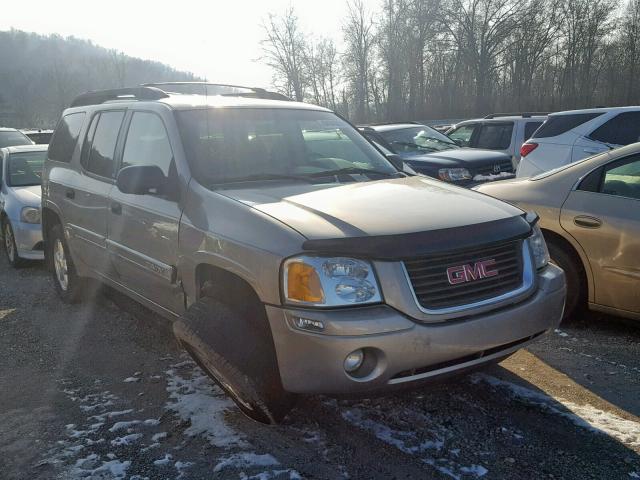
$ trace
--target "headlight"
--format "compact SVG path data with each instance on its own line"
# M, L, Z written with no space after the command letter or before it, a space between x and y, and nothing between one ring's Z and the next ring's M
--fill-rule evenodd
M468 180L472 178L470 172L465 168L445 168L438 170L438 174L440 179L446 181L457 181Z
M37 224L41 222L41 217L40 208L34 207L23 207L21 211L21 221L25 223Z
M372 265L368 262L357 259L337 257L335 258L304 256L299 256L288 259L284 262L282 274L283 294L287 303L291 303L309 306L330 307L352 305L359 305L380 302L381 298L380 292Z
M530 249L533 255L536 268L540 269L546 266L549 262L550 258L546 243L540 228L537 223L532 227L533 233L528 239Z

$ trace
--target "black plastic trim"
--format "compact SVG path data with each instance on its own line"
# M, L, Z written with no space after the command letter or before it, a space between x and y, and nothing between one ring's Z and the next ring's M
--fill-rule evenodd
M404 234L369 237L353 237L332 239L306 240L301 247L308 252L314 252L322 254L341 255L390 261L395 261L436 254L442 254L461 250L476 246L487 246L528 237L531 233L531 226L538 220L531 222L523 215L482 223L437 230Z

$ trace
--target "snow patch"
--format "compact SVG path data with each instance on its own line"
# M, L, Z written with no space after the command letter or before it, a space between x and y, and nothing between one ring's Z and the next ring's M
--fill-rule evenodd
M153 464L157 466L165 466L169 464L173 458L172 455L167 453L163 458L153 461Z
M101 461L98 455L94 453L84 458L77 460L71 471L71 478L101 478L124 479L127 471L131 464L131 461L120 461L116 459L107 461Z
M140 378L134 377L128 377L123 380L124 383L130 383L139 382L140 380Z
M143 434L139 433L134 433L136 434L131 434L121 437L116 438L110 442L112 446L121 446L130 445L135 443L143 437Z
M280 464L272 455L266 454L258 455L260 454L241 452L243 453L237 453L222 459L214 468L213 472L219 472L228 468L234 468L239 469L251 467L257 467L276 466Z

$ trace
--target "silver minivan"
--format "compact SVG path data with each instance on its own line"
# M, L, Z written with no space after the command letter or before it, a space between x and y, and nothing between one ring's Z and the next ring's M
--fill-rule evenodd
M499 361L559 325L566 296L563 271L551 264L535 215L484 195L404 171L401 159L384 155L347 122L324 108L290 101L265 90L189 83L195 94L175 93L180 84L157 85L90 93L78 97L64 113L53 137L44 172L42 210L46 252L57 292L65 302L81 301L86 277L98 279L172 320L178 341L249 417L268 424L279 421L291 408L297 394L316 393L369 395Z

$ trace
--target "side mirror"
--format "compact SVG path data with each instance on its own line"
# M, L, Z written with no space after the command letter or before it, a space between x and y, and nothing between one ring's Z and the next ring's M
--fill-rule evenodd
M404 167L404 162L401 156L397 154L386 154L386 159L399 171L403 171Z
M162 170L156 165L138 165L122 168L117 176L116 183L119 190L124 193L129 194L142 195L150 193L151 190L160 190L167 184L167 179Z

